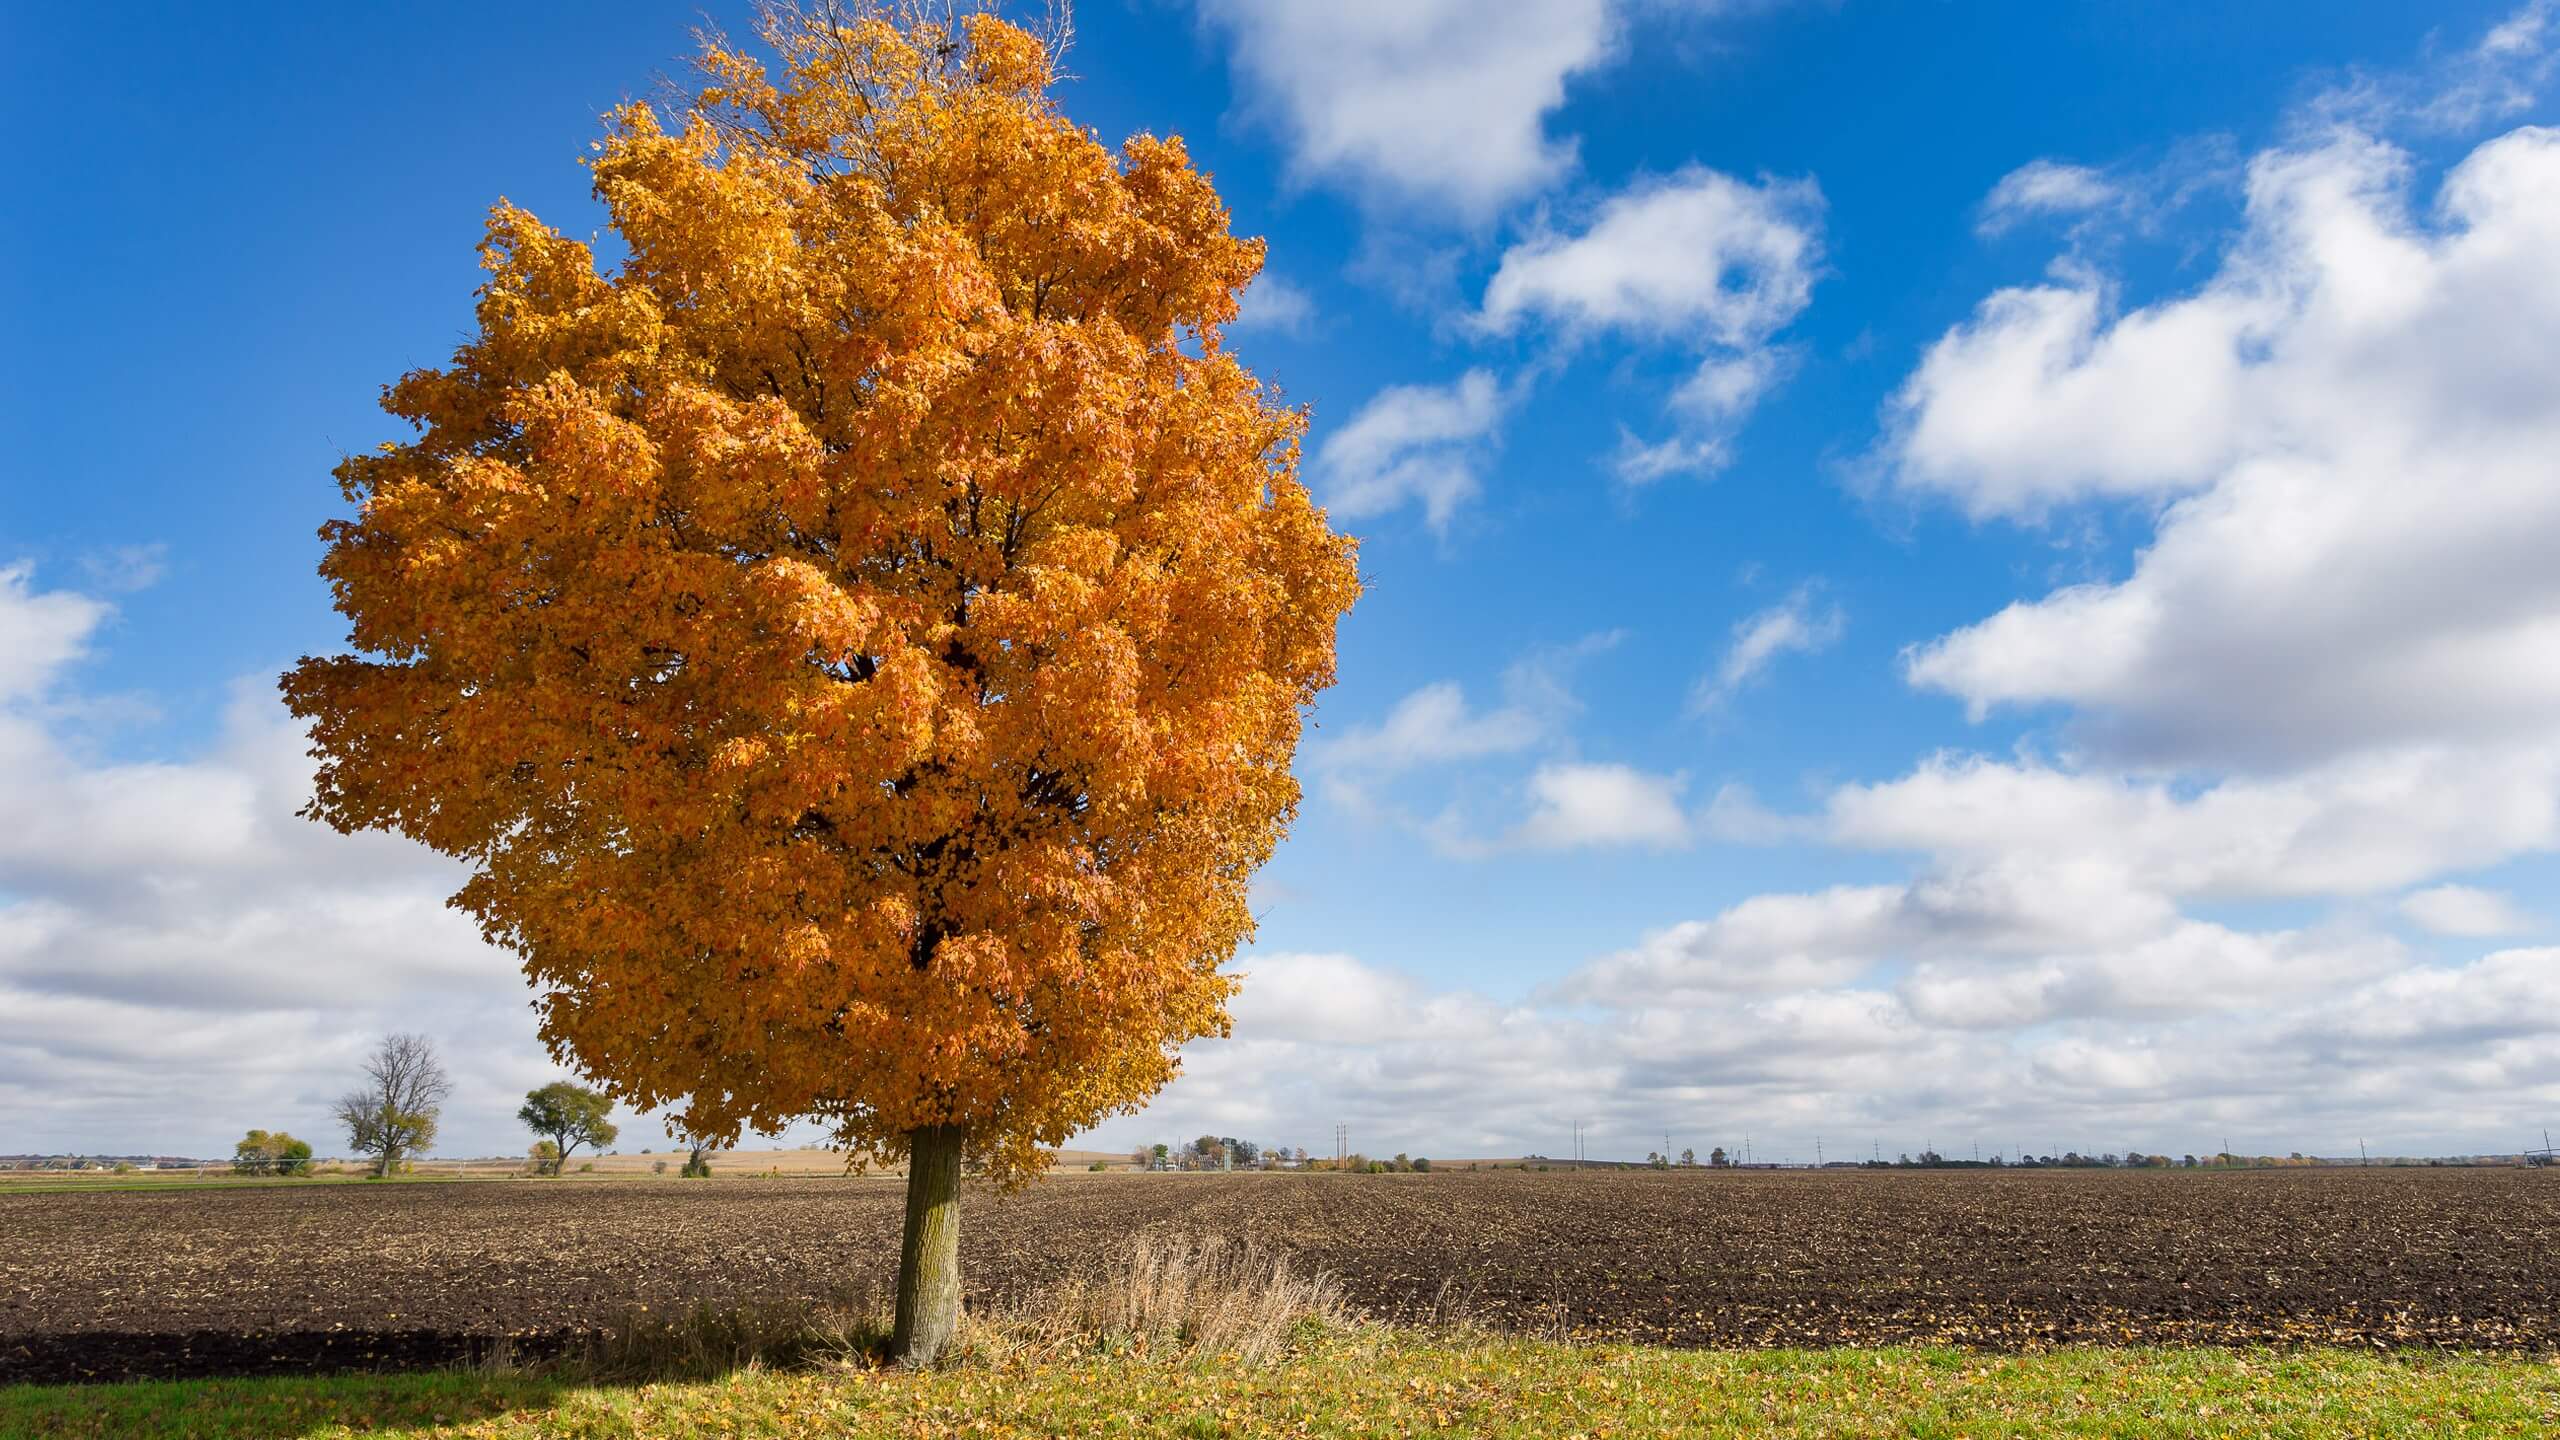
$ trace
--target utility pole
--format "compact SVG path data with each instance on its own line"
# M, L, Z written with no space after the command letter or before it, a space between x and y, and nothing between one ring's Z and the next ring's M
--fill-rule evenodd
M2367 1152L2365 1139L2359 1137L2359 1148L2360 1166L2369 1165L2369 1157Z
M1823 1168L1823 1152L1821 1139L1818 1135L1814 1137L1817 1154L1817 1169Z

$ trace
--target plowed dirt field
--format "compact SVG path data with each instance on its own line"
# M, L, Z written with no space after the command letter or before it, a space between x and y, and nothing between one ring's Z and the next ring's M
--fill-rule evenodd
M973 1192L965 1207L963 1265L973 1299L1016 1293L1147 1232L1250 1238L1339 1273L1354 1304L1381 1319L1429 1320L1455 1309L1498 1328L1684 1346L1857 1345L1920 1341L2015 1349L2060 1344L2334 1344L2560 1350L2560 1171L2334 1169L2211 1173L2079 1172L1936 1173L1484 1172L1420 1175L1061 1176L1012 1198ZM882 1285L895 1261L898 1181L643 1178L0 1195L0 1381L437 1364L474 1353L498 1335L536 1353L631 1307L836 1295Z

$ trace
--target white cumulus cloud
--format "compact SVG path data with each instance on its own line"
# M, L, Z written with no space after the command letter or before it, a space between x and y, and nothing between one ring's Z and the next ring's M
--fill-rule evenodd
M48 685L63 666L85 653L91 635L112 614L112 608L100 600L70 592L35 590L32 564L20 562L0 567L0 702L29 699Z
M444 1049L459 1084L445 1120L446 1153L513 1153L524 1141L512 1117L524 1091L557 1075L536 1042L530 992L513 957L485 945L472 922L443 903L464 879L459 865L385 834L342 836L296 814L311 793L307 741L262 677L240 681L201 752L175 759L99 760L94 737L63 717L82 713L75 667L113 608L95 597L37 588L30 566L0 568L0 897L0 1113L12 1117L11 1145L27 1149L210 1154L249 1127L292 1129L326 1152L345 1143L330 1127L327 1110L375 1033L422 1028Z
M2536 921L2505 893L2464 885L2446 884L2415 891L2402 898L2399 908L2404 916L2426 930L2441 935L2470 938L2488 938L2515 935L2534 929Z
M1556 183L1574 167L1576 143L1548 133L1546 118L1563 103L1568 79L1599 67L1612 56L1620 22L1607 0L1405 0L1390 5L1314 0L1271 5L1256 0L1202 0L1201 13L1228 41L1230 65L1251 108L1281 133L1301 181L1333 181L1378 202L1423 202L1467 223L1486 219L1509 203Z
M1900 483L1981 516L2027 516L2096 496L2164 503L2155 537L2123 579L2075 586L2025 601L1913 651L1909 677L1975 708L2056 703L2073 707L2080 734L2112 752L2161 763L2292 765L2386 744L2532 742L2560 722L2560 580L2560 493L2550 461L2560 444L2560 214L2560 131L2524 128L2482 145L2447 175L2424 222L2409 211L2409 158L2360 134L2259 156L2250 168L2249 228L2202 289L2117 314L2099 283L2002 291L1932 349L1899 398L1894 449Z
M1747 182L1693 165L1668 177L1639 182L1604 201L1579 232L1541 231L1507 249L1486 290L1476 324L1491 334L1512 334L1532 319L1573 342L1607 333L1696 353L1698 366L1667 400L1675 432L1653 441L1626 434L1614 467L1621 480L1640 485L1676 472L1712 472L1729 462L1732 435L1789 368L1791 355L1775 338L1808 304L1821 264L1821 195L1811 180Z
M1479 491L1481 474L1496 444L1508 397L1491 372L1476 368L1446 386L1410 385L1385 388L1319 445L1314 464L1318 493L1332 513L1346 519L1372 518L1418 502L1433 529L1445 529L1461 505Z
M1509 333L1525 318L1540 318L1574 332L1617 331L1657 340L1741 348L1756 345L1800 313L1808 302L1820 256L1820 192L1808 182L1748 183L1702 167L1693 167L1658 181L1640 183L1607 200L1580 233L1536 235L1507 249L1485 293L1480 322L1497 333Z
M1680 802L1683 778L1650 773L1622 764L1558 762L1539 766L1526 781L1530 812L1509 836L1511 845L1534 850L1631 845L1672 848L1687 844L1692 825Z

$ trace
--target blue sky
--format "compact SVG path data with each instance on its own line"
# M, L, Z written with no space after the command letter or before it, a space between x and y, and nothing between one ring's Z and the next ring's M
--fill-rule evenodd
M1061 99L1099 133L1180 132L1271 258L1233 345L1313 415L1306 473L1362 545L1368 583L1301 762L1305 813L1265 877L1235 1039L1193 1047L1188 1076L1103 1143L1216 1131L1321 1147L1336 1119L1376 1150L1557 1152L1583 1118L1604 1154L1757 1135L1777 1154L1840 1141L2184 1150L2513 1149L2560 1101L2551 852L2560 835L2560 595L2540 572L2560 529L2560 156L2551 5L1941 6L1574 0L1506 7L1087 0ZM508 1098L545 1077L520 979L438 904L451 870L383 836L346 841L291 819L303 773L271 677L344 635L313 570L336 457L393 436L377 387L448 353L468 324L481 217L501 194L578 234L601 223L578 166L602 111L681 66L695 6L265 11L19 9L0 19L0 106L15 133L0 251L17 337L0 358L0 1148L214 1149L251 1123L311 1133L367 1033L413 1023L444 1038L463 1082L447 1149L516 1149Z

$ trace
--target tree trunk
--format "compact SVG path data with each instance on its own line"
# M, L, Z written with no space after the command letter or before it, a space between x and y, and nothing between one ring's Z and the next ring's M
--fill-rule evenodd
M964 1129L955 1125L920 1127L910 1134L910 1160L892 1353L899 1362L912 1368L932 1364L949 1341L957 1326L961 1293L957 1246L959 1217L959 1180Z

